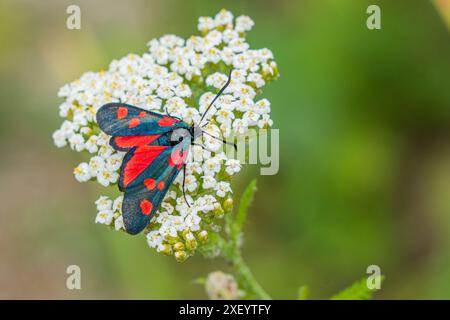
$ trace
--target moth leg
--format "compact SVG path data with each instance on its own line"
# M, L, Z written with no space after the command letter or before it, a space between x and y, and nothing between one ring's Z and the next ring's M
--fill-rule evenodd
M172 118L176 119L180 121L182 121L182 119L178 117L174 116L173 116L168 112L167 107L165 109L166 115Z
M187 200L185 189L185 185L186 171L186 164L184 164L183 167L183 184L182 186L184 199L189 208L191 207L191 206Z

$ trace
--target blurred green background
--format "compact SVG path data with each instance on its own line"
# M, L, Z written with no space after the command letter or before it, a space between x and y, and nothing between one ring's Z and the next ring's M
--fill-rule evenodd
M450 40L446 24L432 2L423 0L407 1L347 0L161 1L67 1L0 0L0 140L2 148L0 159L0 298L160 298L205 298L203 287L191 283L193 279L218 269L230 271L221 261L206 260L198 255L181 264L148 248L144 238L127 236L94 224L95 210L93 203L102 190L93 184L80 184L73 179L72 168L81 161L79 154L52 146L51 134L60 124L57 108L61 101L56 95L60 86L77 78L85 71L106 69L109 62L130 52L143 54L148 40L170 32L186 37L196 32L197 18L201 15L213 15L224 7L235 13L249 15L257 22L248 39L253 48L268 47L274 52L282 77L266 87L264 95L271 100L274 126L280 129L281 166L278 175L258 177L259 187L246 230L244 255L263 287L275 298L294 299L299 285L309 285L312 298L326 298L365 275L367 265L378 264L386 277L377 299L450 298ZM66 290L66 267L71 264L80 265L82 272L82 291ZM379 4L382 11L382 30L371 31L366 28L366 9L369 4ZM82 29L66 30L66 7L76 3L81 7ZM259 170L249 167L235 180L236 196ZM449 1L439 1L444 8Z

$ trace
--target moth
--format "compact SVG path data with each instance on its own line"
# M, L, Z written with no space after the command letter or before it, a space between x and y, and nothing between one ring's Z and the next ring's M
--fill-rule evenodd
M231 70L227 81L208 106L202 116L199 124L187 124L180 119L169 114L161 114L149 111L125 103L109 103L102 106L98 111L96 117L97 122L102 131L111 136L110 145L116 150L126 152L121 166L118 186L120 191L125 193L122 205L122 214L125 228L128 234L138 234L147 226L158 209L168 190L181 170L184 169L183 184L183 193L185 201L189 205L185 193L185 177L186 161L190 145L198 145L205 148L202 144L195 144L196 139L205 134L224 143L233 145L236 150L236 145L202 130L207 123L202 126L201 123L212 106L230 83L231 79Z

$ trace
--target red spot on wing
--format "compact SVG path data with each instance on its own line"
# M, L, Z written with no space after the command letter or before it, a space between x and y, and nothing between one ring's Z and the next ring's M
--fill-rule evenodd
M157 187L159 190L163 190L165 186L165 185L164 181L160 181L157 186Z
M184 163L187 157L188 153L188 151L175 150L168 158L168 161L169 165L173 167L173 166L177 165L177 169L180 169L181 167Z
M128 185L148 167L161 153L168 146L139 146L135 151L131 159L127 163L124 168L123 173L123 184L125 187Z
M149 200L145 199L140 202L140 206L142 214L147 215L149 215L151 212L153 208L153 207L152 203Z
M159 135L149 135L145 136L118 136L113 138L116 145L121 148L130 148L135 146L139 146L146 145L159 138L161 136Z
M140 124L140 120L137 118L132 118L129 123L129 128L133 128L139 125Z
M162 118L158 121L158 125L161 126L171 126L175 123L179 121L178 120L174 118L165 116L167 117L164 117Z
M121 119L125 118L128 114L128 109L125 107L119 107L117 110L117 119Z
M155 188L156 182L154 179L150 178L144 180L144 184L148 190L151 190Z
M143 111L139 113L139 118L142 118L146 116L148 114L144 111Z

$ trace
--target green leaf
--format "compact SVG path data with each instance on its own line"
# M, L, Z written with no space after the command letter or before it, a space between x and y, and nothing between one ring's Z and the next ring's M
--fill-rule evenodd
M231 235L233 239L237 238L240 233L245 222L247 218L248 209L251 204L253 200L256 189L256 179L253 179L246 188L241 198L239 205L238 211L235 218L232 228L232 233Z
M332 300L368 300L372 298L373 294L378 289L369 289L367 285L367 277L364 277L363 279L356 282L349 287L345 289L339 293L330 298ZM381 276L381 283L383 280L385 276Z
M309 287L307 286L303 286L298 289L298 293L297 300L306 300L309 295Z

